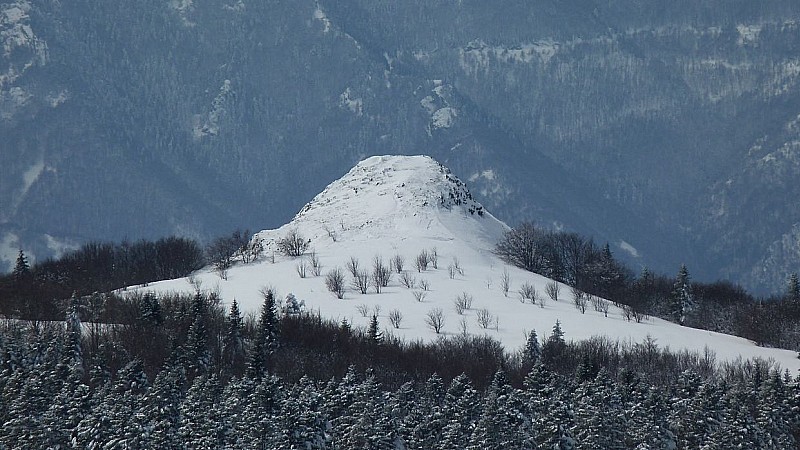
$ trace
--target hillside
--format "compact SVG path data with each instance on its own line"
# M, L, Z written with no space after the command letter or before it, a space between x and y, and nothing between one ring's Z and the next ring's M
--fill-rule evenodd
M355 326L367 326L371 315L376 311L382 330L407 339L433 340L438 336L425 322L426 315L435 308L442 309L444 322L441 334L452 335L464 332L480 335L486 334L502 342L509 351L519 348L526 342L526 333L535 329L540 336L547 335L558 320L569 339L577 340L602 335L623 342L642 342L650 336L658 346L703 352L706 347L715 352L719 361L731 361L739 358L772 358L793 372L800 368L795 352L757 347L745 339L684 327L654 318L639 323L625 320L622 310L610 305L607 317L590 306L582 313L574 307L568 286L561 285L559 302L547 299L543 306L520 301L519 289L526 283L533 285L541 298L545 298L546 278L505 265L492 252L495 243L508 228L473 198L466 186L446 168L428 157L382 156L367 158L326 188L310 202L288 223L280 228L261 231L253 237L264 244L265 254L258 262L234 265L224 276L210 267L185 278L151 284L136 290L163 292L191 292L195 289L218 291L225 303L235 298L245 312L256 312L263 301L259 291L265 287L273 287L281 300L291 293L305 304L304 309L337 321L346 320ZM372 286L366 295L350 285L352 278L345 267L352 257L357 259L362 269L371 271L374 258L379 256L387 267L396 254L404 261L403 273L415 282L413 288L403 287L400 274L394 273L389 284L377 294ZM278 250L278 242L295 231L309 245L304 257L284 257ZM338 267L345 274L346 286L343 299L339 299L326 288L325 274ZM437 255L437 269L431 264L424 270L415 269L415 260L422 251ZM459 316L453 302L462 292L474 298L472 306ZM403 317L398 329L390 325L389 314L393 310L400 311ZM492 322L483 328L476 317L484 308ZM506 270L511 284L507 298L503 293L501 280ZM321 265L321 276L314 276L311 264L313 253ZM306 265L306 276L301 279L297 268ZM423 281L429 285L429 291L421 287ZM418 302L415 293L425 295Z
M624 1L406 1L230 1L222 2L151 0L124 3L92 0L41 2L16 0L0 2L0 266L10 267L19 248L38 261L90 240L154 239L172 234L203 239L238 228L275 227L285 224L306 201L358 161L375 154L427 154L444 163L473 187L473 195L509 225L527 219L606 241L632 265L672 274L685 262L699 280L727 277L757 292L779 292L800 263L797 235L800 228L798 145L800 4L794 0L752 1L661 2L643 7Z

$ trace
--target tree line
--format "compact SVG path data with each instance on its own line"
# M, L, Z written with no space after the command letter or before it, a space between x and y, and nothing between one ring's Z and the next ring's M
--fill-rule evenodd
M51 258L32 265L21 248L11 274L0 275L0 316L11 317L29 320L60 320L65 310L66 302L73 294L81 297L96 292L108 292L125 287L186 276L210 263L223 276L237 258L245 262L253 261L262 254L263 248L259 240L252 238L249 230L236 230L230 234L213 239L204 246L192 239L173 236L154 240L124 241L120 243L90 242L57 258Z
M84 324L96 296L72 298L64 321L35 324L10 320L0 323L0 446L34 448L402 448L414 449L597 448L794 448L800 433L800 381L762 361L726 364L718 370L712 354L670 353L652 340L628 345L598 339L569 343L559 323L541 340L533 331L525 348L517 354L508 354L492 339L461 336L428 344L400 342L377 331L377 326L363 330L308 314L284 314L272 291L264 288L264 302L258 315L242 316L235 301L226 309L214 294L152 296L145 294L122 301L119 309L128 311L113 325Z
M598 247L592 240L571 232L548 230L527 221L505 233L495 249L496 254L510 264L548 277L573 287L574 296L585 293L611 300L629 311L631 317L655 316L683 325L740 336L752 340L759 345L785 348L800 351L800 290L797 273L789 275L784 295L757 298L739 286L727 281L703 283L692 280L688 268L683 264L674 277L656 274L645 268L638 275L614 257L608 244Z

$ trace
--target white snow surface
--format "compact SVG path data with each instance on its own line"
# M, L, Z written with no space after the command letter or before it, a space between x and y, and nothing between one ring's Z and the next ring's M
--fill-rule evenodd
M261 287L273 287L281 300L291 293L305 302L305 309L336 321L346 320L355 326L368 326L369 318L361 315L357 307L364 304L372 312L378 310L379 322L384 331L409 340L433 341L438 337L425 323L425 315L434 308L442 308L445 316L443 336L461 334L461 320L465 320L468 334L486 334L502 342L508 351L515 351L524 345L527 333L535 329L541 338L547 336L558 319L567 339L580 340L602 335L621 342L639 343L651 336L662 349L703 351L707 347L716 353L717 361L758 358L772 359L795 374L800 368L796 352L758 347L747 339L680 326L654 317L638 324L624 320L621 309L612 306L607 317L589 307L583 315L572 304L568 286L561 285L559 301L547 300L544 307L520 302L517 291L523 283L532 283L541 297L549 279L505 264L492 253L493 247L508 227L485 210L471 196L465 185L440 164L426 156L376 156L364 160L314 198L287 224L277 229L260 231L253 238L263 240L266 255L254 263L236 265L229 270L225 281L209 267L193 274L194 286L185 278L160 282L134 289L159 292L193 292L195 288L218 291L226 305L236 298L244 312L257 312L262 303ZM416 280L417 287L409 290L401 285L398 274L394 273L390 284L378 295L372 289L364 296L350 286L351 277L344 265L352 257L358 258L361 268L371 270L373 258L382 257L386 265L395 254L405 259L404 271ZM322 275L300 278L296 269L302 258L283 257L276 250L276 241L293 230L305 237L322 264ZM325 274L336 266L344 272L348 288L343 299L338 299L326 289ZM414 260L421 251L434 249L438 255L438 268L431 267L420 273L414 266ZM453 305L454 298L465 291L475 299L472 308L458 316ZM485 307L498 321L486 330L479 326L475 313ZM413 295L423 279L431 285L423 301L418 303ZM403 319L398 330L389 325L388 313L396 309L402 313ZM511 286L508 297L503 295L500 281L504 268L510 274ZM449 267L457 262L463 272L451 277Z

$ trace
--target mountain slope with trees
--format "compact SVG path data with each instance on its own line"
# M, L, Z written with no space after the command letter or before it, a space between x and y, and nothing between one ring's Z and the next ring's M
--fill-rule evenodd
M153 240L170 235L206 239L242 226L251 228L282 225L310 197L362 158L376 154L429 154L472 183L476 197L509 224L527 220L596 237L629 263L667 273L685 262L700 281L725 277L761 292L778 292L799 263L797 194L798 30L800 15L796 1L666 2L645 9L626 2L577 1L423 2L324 1L226 2L147 0L127 4L82 0L65 3L16 0L0 4L0 135L0 254L10 271L20 248L37 261L90 241L120 241L131 236Z

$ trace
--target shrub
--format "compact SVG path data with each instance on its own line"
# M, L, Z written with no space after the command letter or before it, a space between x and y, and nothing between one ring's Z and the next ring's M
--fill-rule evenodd
M277 246L279 251L286 256L293 257L298 257L302 255L308 247L309 243L306 239L302 237L296 229L293 229L285 236L277 241Z
M392 309L394 310L389 311L388 318L393 327L397 329L399 328L402 321L403 317L402 313L398 310L396 309Z
M441 308L432 308L426 315L425 322L427 326L433 330L436 334L440 333L443 327L444 321L444 314Z
M493 317L488 309L483 308L477 311L476 316L477 321L480 326L485 329L487 329L494 323Z
M345 290L344 276L341 269L337 267L337 268L330 270L327 274L325 278L326 288L327 286L328 290L336 295L338 299L343 299Z

